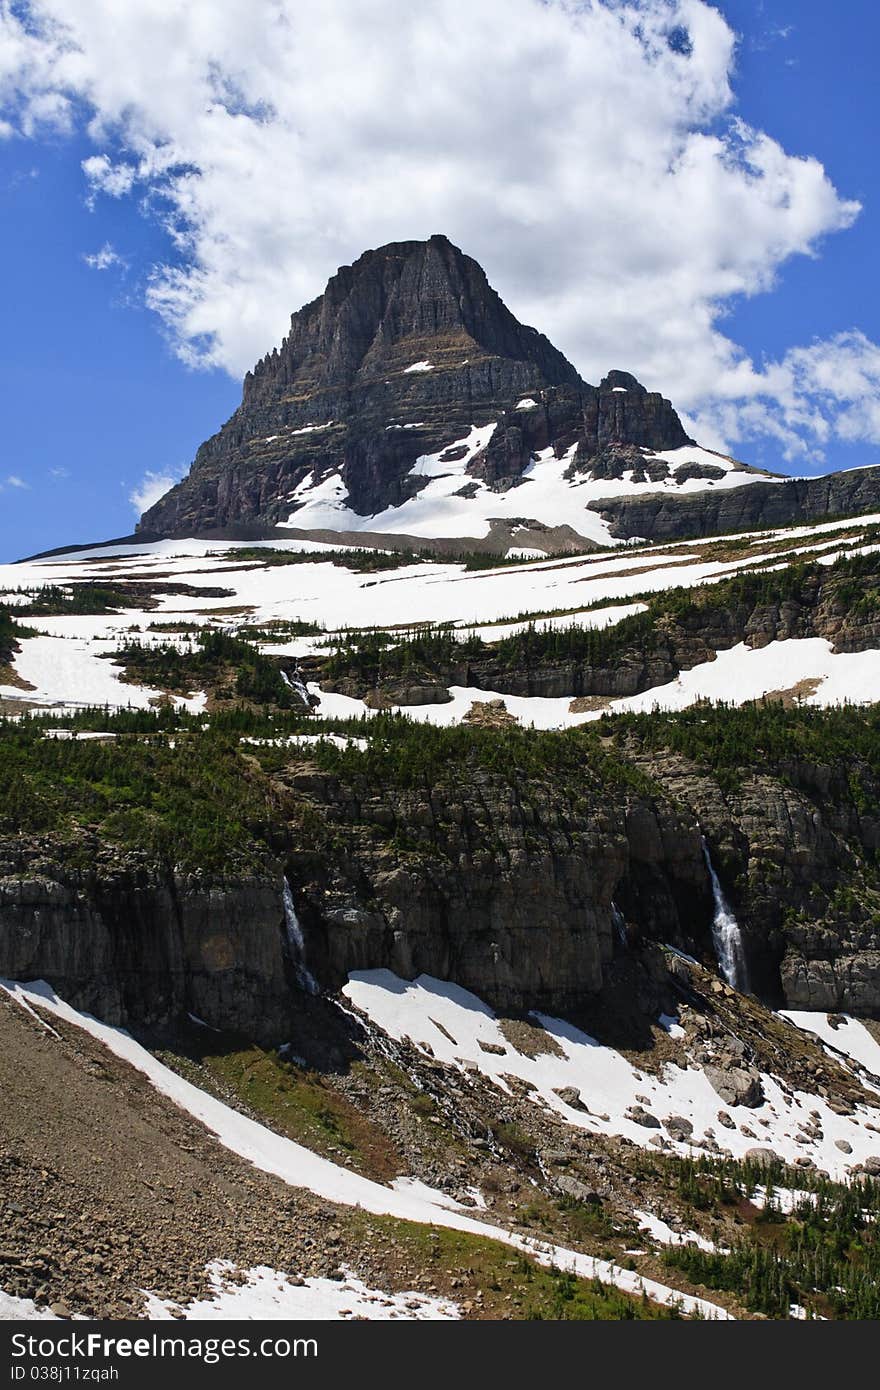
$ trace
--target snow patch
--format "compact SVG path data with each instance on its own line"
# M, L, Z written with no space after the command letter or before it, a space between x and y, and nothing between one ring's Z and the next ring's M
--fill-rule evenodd
M336 1320L343 1318L426 1320L459 1318L458 1306L449 1301L412 1292L392 1294L371 1289L346 1269L343 1281L317 1277L306 1278L300 1285L292 1283L286 1274L264 1265L238 1272L230 1261L214 1261L206 1268L212 1291L209 1297L184 1305L161 1299L154 1294L147 1294L147 1315L150 1320L166 1320L183 1310L187 1320L205 1321L234 1319L259 1321Z
M692 1244L706 1252L715 1252L718 1248L715 1243L692 1231L678 1232L660 1218L644 1211L634 1209L633 1215L637 1219L640 1229L645 1230L657 1242L666 1246Z
M856 1068L864 1068L880 1087L880 1044L864 1024L849 1015L833 1014L837 1026L829 1022L829 1015L825 1013L793 1010L780 1010L781 1016L800 1029L811 1033L822 1041L827 1051L850 1060L856 1064Z

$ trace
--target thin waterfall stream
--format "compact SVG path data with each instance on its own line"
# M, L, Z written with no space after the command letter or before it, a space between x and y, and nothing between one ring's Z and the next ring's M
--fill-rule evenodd
M305 960L305 945L301 927L295 908L292 892L286 876L283 881L283 900L286 935L291 962L299 988L310 994L315 995L319 993L319 986L307 966Z
M712 887L714 903L712 933L717 961L725 981L732 987L743 993L749 993L749 977L741 931L735 916L726 899L712 861L707 841L702 836L702 850Z

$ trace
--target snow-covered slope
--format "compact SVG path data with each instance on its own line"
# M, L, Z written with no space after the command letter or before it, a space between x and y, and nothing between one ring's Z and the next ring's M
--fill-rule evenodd
M771 1075L762 1075L764 1102L729 1127L719 1127L720 1099L701 1068L669 1063L656 1075L640 1070L621 1053L600 1043L565 1020L535 1014L535 1019L548 1036L548 1051L533 1057L519 1052L502 1030L494 1012L474 994L454 984L425 976L406 982L386 970L354 972L343 992L371 1021L396 1040L406 1037L441 1063L481 1072L504 1092L510 1092L514 1079L524 1083L533 1102L561 1116L571 1125L599 1135L618 1135L644 1148L652 1145L668 1117L684 1118L692 1127L691 1139L682 1141L673 1126L666 1137L669 1148L685 1155L709 1138L731 1157L741 1158L757 1145L766 1145L788 1163L807 1157L819 1168L837 1180L880 1150L873 1106L856 1107L851 1115L837 1114L820 1095L795 1092ZM648 1127L630 1116L650 1109L658 1123ZM559 1094L573 1091L580 1094L581 1106L573 1106ZM819 1138L807 1124L811 1113L819 1114Z
M667 465L666 477L636 481L631 467L618 479L572 471L577 444L558 455L551 445L535 454L517 484L503 491L491 488L482 479L469 475L468 468L492 439L496 426L472 427L468 434L437 453L420 456L407 475L416 484L427 478L414 498L373 515L361 515L353 509L340 472L331 472L317 480L309 474L289 496L292 508L286 524L302 530L323 529L345 532L371 532L428 537L487 538L493 521L535 521L551 528L568 527L587 540L606 545L615 543L608 522L590 506L605 498L637 496L659 491L676 495L738 487L761 481L783 481L748 469L721 455L690 445L658 453L642 450L645 463L660 462ZM717 476L676 476L676 472L692 464Z
M879 549L867 534L880 515L804 528L588 555L562 556L477 570L438 558L370 574L344 563L345 547L335 547L341 562L313 561L291 565L264 565L252 557L255 548L306 554L331 549L321 543L289 539L248 546L247 558L237 560L237 543L178 540L112 546L0 567L0 606L21 607L26 590L90 582L157 590L150 604L97 615L63 615L21 619L35 635L23 637L13 662L14 680L0 672L0 698L27 704L71 707L99 704L145 708L162 697L160 691L123 681L111 654L126 642L190 644L192 638L164 630L171 624L224 628L292 621L317 625L322 633L263 642L265 653L298 659L319 651L335 632L446 624L496 642L534 622L538 630L572 626L603 629L645 608L645 597L676 588L717 583L758 566L781 569L794 561L810 560L827 567L843 553L872 555ZM794 638L760 647L737 645L660 686L606 702L608 711L682 709L703 698L739 703L775 691L796 689L800 700L815 705L873 701L880 686L880 656L876 650L833 652L827 640ZM601 710L572 711L569 700L506 696L507 708L525 725L555 729L599 717ZM452 702L407 708L410 716L448 725L467 713L473 699L492 700L499 692L455 687ZM316 689L319 715L364 714L363 702ZM204 706L204 697L197 691L174 700L195 712Z

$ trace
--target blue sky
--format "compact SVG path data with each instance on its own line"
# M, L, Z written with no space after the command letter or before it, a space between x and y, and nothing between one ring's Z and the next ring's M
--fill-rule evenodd
M130 499L158 477L175 478L239 401L241 370L280 339L290 312L319 291L335 267L380 241L444 231L479 259L514 311L550 334L590 380L610 366L626 367L682 404L699 437L756 463L801 474L880 461L880 328L875 264L880 212L874 56L880 48L880 12L865 0L763 0L642 0L597 0L582 13L532 0L429 0L418 8L387 0L379 37L352 0L330 0L306 33L289 0L193 0L185 15L137 0L112 13L111 0L47 0L0 10L0 245L2 260L0 559L130 532L137 515ZM269 27L286 8L292 56ZM690 35L686 44L664 45L675 24Z

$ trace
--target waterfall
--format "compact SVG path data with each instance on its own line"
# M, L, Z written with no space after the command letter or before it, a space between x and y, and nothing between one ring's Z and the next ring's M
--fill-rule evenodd
M301 989L310 994L315 995L319 993L319 986L305 963L305 947L302 931L295 908L291 889L286 876L283 881L283 899L286 936L290 959L294 969L297 984Z
M299 696L306 708L311 708L311 700L306 686L298 670L294 673L292 679L284 669L280 669L280 674L284 683Z
M734 988L744 993L749 992L749 978L741 932L736 919L725 897L712 862L707 841L702 836L702 850L711 881L714 903L714 912L712 928L713 941L718 964L725 981Z
M616 904L612 900L611 905L611 919L620 943L624 949L627 949L628 944L625 921L623 916Z

